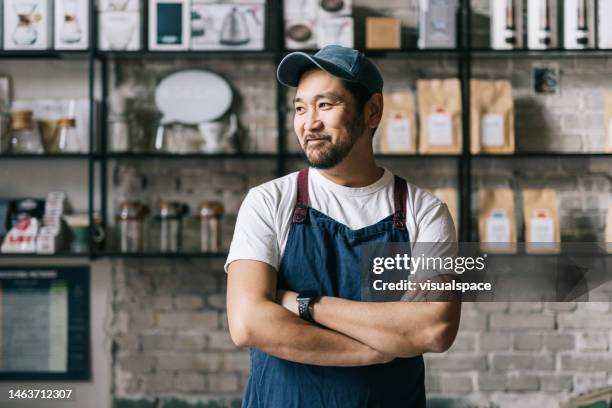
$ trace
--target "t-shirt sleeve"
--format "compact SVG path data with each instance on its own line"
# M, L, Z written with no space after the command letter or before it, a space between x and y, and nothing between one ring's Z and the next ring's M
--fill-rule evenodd
M242 203L238 213L234 232L228 256L224 268L226 273L231 262L241 259L255 260L267 263L277 270L279 261L279 251L277 235L275 228L275 219L270 200L265 194L257 189L251 189Z
M418 224L418 233L412 249L418 253L422 253L430 257L441 257L456 256L458 250L457 243L457 233L450 213L446 204L441 202L434 204L422 211L417 220Z

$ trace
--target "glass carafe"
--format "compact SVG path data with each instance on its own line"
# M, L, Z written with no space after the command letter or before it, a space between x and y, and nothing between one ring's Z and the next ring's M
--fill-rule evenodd
M77 0L63 0L64 14L64 20L62 24L60 35L61 41L69 44L74 43L78 43L81 38L81 30L79 22L77 16L78 8L77 10L78 5Z
M17 14L18 22L13 33L12 38L15 44L24 46L33 44L37 41L38 33L33 23L40 21L41 17L39 14L33 14L36 8L36 4L31 2L15 2L14 7L15 13Z
M57 121L56 136L54 139L57 143L60 152L81 152L81 146L76 128L76 121L72 118L63 118Z
M44 149L40 134L33 120L32 111L17 111L11 113L11 130L9 138L9 144L8 149L10 153L27 153L44 154Z

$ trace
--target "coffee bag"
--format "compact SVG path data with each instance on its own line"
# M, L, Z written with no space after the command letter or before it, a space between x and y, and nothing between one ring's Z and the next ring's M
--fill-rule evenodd
M525 239L527 252L533 253L544 252L559 252L561 238L556 191L549 189L528 189L523 191L523 206L525 229Z
M436 79L432 80L417 80L418 103L420 126L419 152L423 154L460 154L462 150L462 106L460 80L456 79Z
M516 228L516 220L514 206L514 195L512 190L508 188L491 190L481 190L479 194L479 240L484 251L493 252L515 252L517 239Z
M416 119L413 93L409 90L392 92L384 95L384 106L380 132L381 138L381 151L388 154L411 153L416 153Z
M512 87L510 81L504 80L471 80L470 89L471 150L472 154L486 153L491 154L513 154L515 149L514 116L514 107L512 95Z

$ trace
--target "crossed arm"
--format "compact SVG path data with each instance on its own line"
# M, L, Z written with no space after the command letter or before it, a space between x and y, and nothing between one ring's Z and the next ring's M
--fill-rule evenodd
M227 302L230 333L235 344L242 347L253 347L278 357L296 362L319 365L346 366L368 365L388 362L396 357L408 357L430 352L442 352L449 348L455 338L459 324L460 302L388 302L382 303L360 302L325 296L321 297L314 305L314 319L320 326L303 321L297 314L296 293L288 291L277 291L277 273L269 264L251 260L236 260L229 265L228 272Z

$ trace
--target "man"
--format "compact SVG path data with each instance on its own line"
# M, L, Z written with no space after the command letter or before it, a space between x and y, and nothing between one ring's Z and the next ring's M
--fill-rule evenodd
M283 85L297 88L294 104L294 129L311 167L266 183L250 190L240 209L226 267L228 274L227 301L230 332L235 345L251 348L251 371L243 403L244 407L424 407L425 403L423 353L445 351L451 346L458 328L461 304L446 302L361 302L359 253L365 244L377 242L452 242L457 238L447 207L433 196L376 165L373 154L373 135L380 122L383 109L383 79L374 64L358 51L338 46L328 46L313 55L297 52L285 56L278 67L277 78Z

